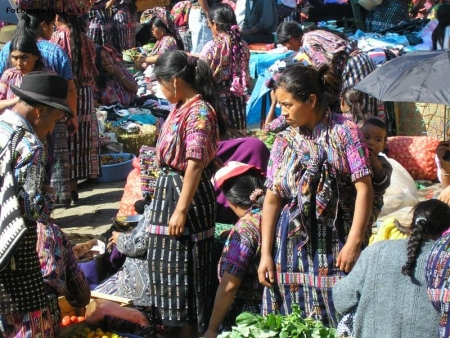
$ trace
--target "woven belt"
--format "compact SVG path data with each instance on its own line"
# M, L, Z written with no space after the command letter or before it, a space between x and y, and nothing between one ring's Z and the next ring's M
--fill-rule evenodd
M186 236L190 236L190 240L193 242L198 242L203 240L214 236L215 231L215 227L211 228L197 233L191 234L188 233L189 229L185 228L185 232L182 234ZM169 230L169 226L157 225L150 225L147 230L150 234L171 236L170 235Z
M336 282L342 278L341 276L320 277L308 274L298 272L296 273L277 273L277 281L279 284L292 285L303 285L312 286L320 288L332 288Z

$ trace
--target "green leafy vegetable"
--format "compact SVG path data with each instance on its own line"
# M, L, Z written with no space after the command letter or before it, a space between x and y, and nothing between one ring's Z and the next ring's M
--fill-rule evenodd
M225 332L218 336L218 338L269 338L273 337L288 338L338 338L336 329L326 327L319 321L309 318L302 318L299 305L292 305L292 314L285 316L278 314L270 314L265 317L260 315L247 312L243 313L237 317L236 322L237 326L234 326L230 332Z

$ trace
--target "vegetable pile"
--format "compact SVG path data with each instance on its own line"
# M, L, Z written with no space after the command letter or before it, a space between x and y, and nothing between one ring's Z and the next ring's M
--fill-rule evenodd
M265 317L260 316L262 315L245 312L238 316L236 320L237 326L233 327L231 332L225 332L218 336L218 338L239 338L243 337L254 338L267 338L271 337L290 338L337 338L338 336L336 329L325 327L322 322L309 318L302 318L299 306L294 304L290 315L285 316L278 314L270 314Z

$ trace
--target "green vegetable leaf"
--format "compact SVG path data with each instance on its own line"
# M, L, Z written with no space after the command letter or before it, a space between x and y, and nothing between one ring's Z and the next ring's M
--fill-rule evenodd
M239 326L248 326L260 322L258 317L262 318L260 317L262 316L248 312L243 312L243 313L239 315L236 319L236 324Z

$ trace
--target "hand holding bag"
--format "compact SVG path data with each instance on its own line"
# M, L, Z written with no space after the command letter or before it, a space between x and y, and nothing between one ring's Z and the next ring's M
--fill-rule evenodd
M14 185L13 168L13 157L18 141L23 135L23 130L21 129L12 133L10 139L0 154L0 272L10 264L13 271L15 268L14 255L20 244L27 230L24 220L21 214L19 204Z

